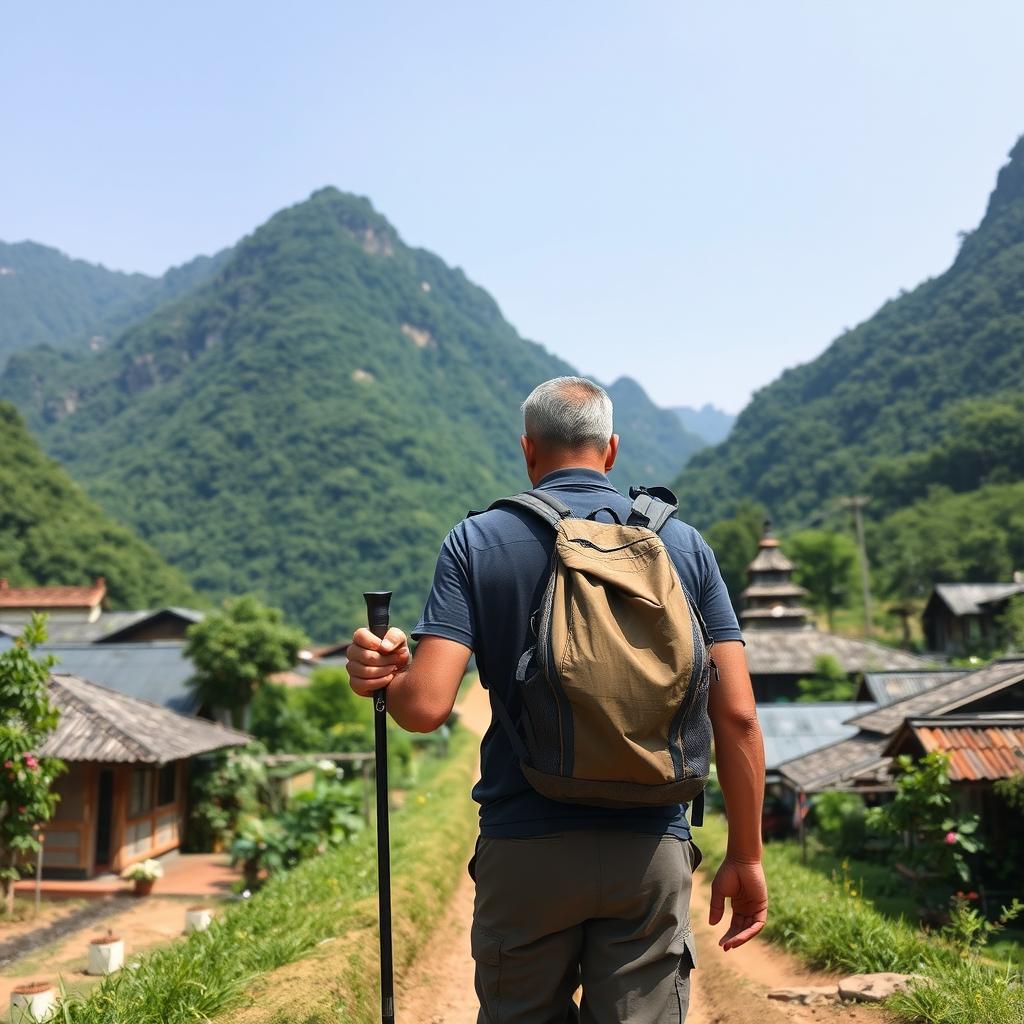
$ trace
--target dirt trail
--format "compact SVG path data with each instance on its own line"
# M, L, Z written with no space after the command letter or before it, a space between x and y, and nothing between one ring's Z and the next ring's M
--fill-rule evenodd
M838 976L806 970L793 957L761 940L725 954L717 944L717 937L724 932L724 924L713 930L706 925L711 864L699 869L692 900L692 914L698 941L699 968L692 975L694 987L687 1024L744 1024L755 1019L760 1024L820 1024L841 1020L850 1024L884 1024L890 1018L875 1008L846 1005L801 1006L767 1000L767 992L776 987L831 984ZM473 904L473 883L466 874L461 881L444 916L429 941L427 950L399 982L395 1006L400 1017L421 1024L475 1024L478 1005L474 989L469 936ZM474 685L460 705L463 725L482 735L491 719L486 692Z

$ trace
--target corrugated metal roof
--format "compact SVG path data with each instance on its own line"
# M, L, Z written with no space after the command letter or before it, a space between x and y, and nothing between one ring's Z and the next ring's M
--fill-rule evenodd
M52 654L57 658L56 671L69 673L131 696L143 699L181 713L193 713L197 703L187 683L194 673L194 667L184 653L184 643L180 641L151 641L143 642L105 645L89 643L46 643L37 649L40 654Z
M967 674L963 669L943 669L937 670L880 672L865 674L861 696L867 696L879 706L884 706L933 689L942 684L961 677Z
M754 628L744 633L748 666L752 675L809 675L814 673L816 659L824 654L833 655L847 673L902 669L921 669L931 667L931 663L915 655L869 641L839 636L821 631L811 626L796 628Z
M1004 779L1024 773L1024 713L1011 713L1006 715L930 717L909 719L904 730L890 743L890 749L894 754L907 742L908 733L916 739L925 753L940 751L949 757L949 774L952 781L975 781Z
M935 585L934 591L943 601L954 615L978 615L988 610L979 606L988 602L1001 600L1019 593L1024 593L1024 584L1016 583L941 583Z
M771 772L782 763L851 737L857 733L857 728L846 724L846 719L875 707L869 702L784 703L758 704L757 713L764 739L766 767Z
M951 680L923 693L904 699L851 719L850 724L884 735L890 735L909 717L945 714L985 695L1024 681L1024 658L1018 656L998 660L983 668Z
M779 765L778 771L794 788L809 792L816 792L848 786L858 777L877 782L883 781L890 759L882 753L886 742L882 737L873 737L862 732L854 736Z
M47 638L49 643L86 643L99 642L114 637L123 630L167 613L175 615L189 622L197 622L203 618L203 613L193 609L171 606L164 608L103 612L95 622L65 622L51 620L47 622ZM21 624L4 623L0 608L0 631L18 636L25 627Z
M72 675L54 674L49 681L50 694L61 712L57 728L44 745L40 753L72 761L125 762L160 764L230 746L244 745L251 739L246 734L206 721L181 715L146 701L123 694Z

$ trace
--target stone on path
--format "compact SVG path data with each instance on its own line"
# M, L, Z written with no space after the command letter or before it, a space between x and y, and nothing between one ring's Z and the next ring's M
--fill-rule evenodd
M806 1005L810 1005L835 1000L838 995L837 985L815 986L785 987L772 990L767 994L769 999Z
M880 1002L899 991L906 989L911 981L920 976L888 972L851 975L839 981L838 991L841 998L870 1002Z

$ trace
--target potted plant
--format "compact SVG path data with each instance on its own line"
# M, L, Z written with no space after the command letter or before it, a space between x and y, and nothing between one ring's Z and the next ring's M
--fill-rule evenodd
M148 859L132 865L122 871L120 878L134 882L134 894L141 897L149 895L153 888L155 881L163 876L163 867L156 859Z

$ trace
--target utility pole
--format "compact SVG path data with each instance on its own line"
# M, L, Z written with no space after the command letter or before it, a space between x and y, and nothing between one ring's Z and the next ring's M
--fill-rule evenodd
M872 619L869 569L864 532L862 511L871 499L866 496L853 496L841 499L842 506L852 509L854 517L856 540L859 551L864 612L864 630L866 639L872 636Z

